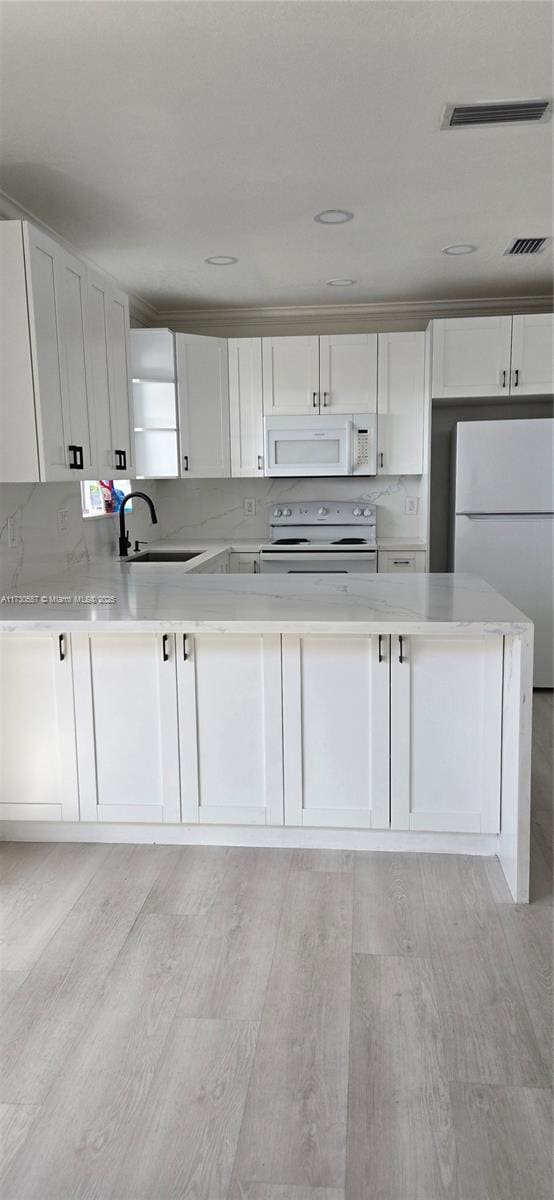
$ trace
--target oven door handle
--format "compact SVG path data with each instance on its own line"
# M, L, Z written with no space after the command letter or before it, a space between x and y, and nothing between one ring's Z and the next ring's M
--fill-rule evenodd
M350 562L361 562L374 561L376 556L376 550L372 549L362 552L329 551L325 550L318 552L315 548L311 550L303 550L299 552L269 552L261 551L261 562L298 562L302 560L306 562L317 559L339 564Z

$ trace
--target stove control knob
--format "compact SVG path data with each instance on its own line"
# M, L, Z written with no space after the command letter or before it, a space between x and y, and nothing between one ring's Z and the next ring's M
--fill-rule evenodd
M292 510L288 507L283 510L283 516L288 517L292 515Z
M322 506L318 508L318 515L322 516L326 515L328 511L327 508L326 508Z
M359 517L362 515L362 511L359 507L355 507L353 510L353 514L355 517Z
M372 515L372 510L366 507L363 511L363 516L367 518L371 517L373 514Z
M281 517L283 514L281 508L277 508L273 510L273 516L277 518Z

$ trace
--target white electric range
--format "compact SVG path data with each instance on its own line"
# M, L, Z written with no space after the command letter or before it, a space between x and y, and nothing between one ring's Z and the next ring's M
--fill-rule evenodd
M273 510L270 523L270 543L261 546L260 569L262 573L304 574L309 573L375 573L377 569L376 506L354 501L302 501L277 503Z

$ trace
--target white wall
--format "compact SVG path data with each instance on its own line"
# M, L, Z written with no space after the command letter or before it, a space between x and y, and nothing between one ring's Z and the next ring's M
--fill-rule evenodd
M88 564L93 558L114 556L117 552L118 517L82 518L79 483L60 483L26 484L0 484L0 589L2 593L27 587L31 581L50 578L71 567ZM130 538L151 538L159 535L159 526L152 527L147 507L139 500L126 522ZM8 517L15 522L17 545L11 548L8 541ZM59 534L57 512L67 510L67 534ZM156 502L156 484L149 480L145 485L139 484Z
M377 505L377 519L378 537L425 538L426 527L423 496L423 480L419 477L408 476L361 480L345 479L262 479L158 481L157 504L161 536L166 537L177 535L194 538L225 538L234 537L266 539L268 535L269 513L278 500L325 499L342 499L363 500ZM415 516L404 515L404 503L407 496L419 498L421 511ZM254 516L244 514L244 500L247 496L256 500L256 512Z

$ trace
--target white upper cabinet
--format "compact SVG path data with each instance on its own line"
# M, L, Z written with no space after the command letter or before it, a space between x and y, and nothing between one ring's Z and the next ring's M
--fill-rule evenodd
M60 247L57 253L59 279L58 303L61 334L62 368L62 393L64 393L69 443L66 447L67 464L77 477L86 477L92 464L89 419L88 385L86 359L86 266Z
M125 474L133 463L126 342L129 322L126 298L52 239L25 221L0 221L2 328L2 367L0 403L3 435L0 456L1 481L43 481L87 478L102 467L101 476L117 474L112 449L122 449L127 466L119 472ZM112 445L112 433L118 440Z
M512 395L548 395L554 393L553 370L554 336L554 314L541 314L516 315L512 318L511 391Z
M319 339L316 335L267 338L262 338L263 354L263 410L265 415L279 415L306 414L319 411Z
M183 478L212 477L230 477L229 395L227 341L223 339L187 334L176 334L176 342L180 439L180 473Z
M548 395L553 393L553 362L554 318L551 313L498 317L437 320L433 322L433 359L432 394L434 398L468 398L472 397Z
M134 466L133 439L130 398L130 375L128 357L128 341L129 319L127 297L114 289L109 280L91 271L87 271L86 333L87 369L92 462L95 474L102 478L128 477Z
M389 827L389 637L372 636L283 636L283 737L285 792L285 824L299 826L352 828Z
M509 395L512 316L478 318L442 319L433 322L433 353L432 394L434 398L464 398Z
M377 389L377 334L337 334L328 336L324 335L263 338L263 410L265 415L374 413L376 409Z
M319 337L320 350L319 409L320 413L375 413L377 409L377 334L337 334Z
M424 445L426 410L425 395L425 332L400 332L379 335L378 400L378 447L377 466L378 474L394 475L409 474L422 474L424 465Z
M235 477L249 477L262 476L264 471L263 409L262 386L262 343L260 338L229 339L228 345L231 453L231 474Z
M503 640L502 636L448 637L418 635L401 638L395 635L391 639L391 826L396 829L476 833L498 833L500 826L500 785L503 658ZM453 697L458 718L452 720Z
M176 638L177 648L179 723L181 762L182 816L184 822L226 824L233 823L283 825L282 719L281 698L281 640L279 635L203 634L189 638L179 633Z
M110 404L112 424L112 450L115 475L130 475L135 467L131 390L130 353L130 326L128 296L117 289L111 287L109 295L108 318L108 335L110 378Z

